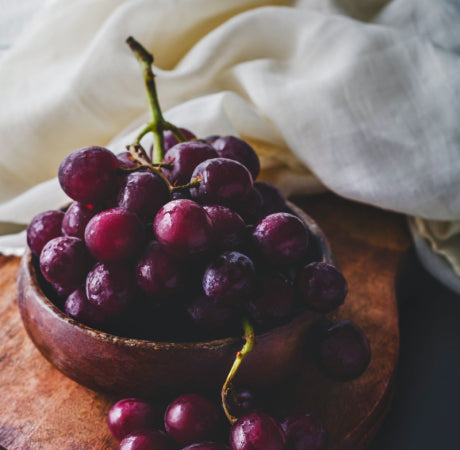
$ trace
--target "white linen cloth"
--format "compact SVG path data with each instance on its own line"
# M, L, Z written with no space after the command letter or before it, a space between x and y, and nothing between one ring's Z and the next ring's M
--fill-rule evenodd
M430 228L433 247L447 240L436 231L437 220L448 224L456 237L460 226L449 224L460 219L460 54L460 2L453 0L305 0L301 1L213 0L54 0L47 3L0 62L0 233L10 233L16 225L25 225L37 213L60 205L66 200L54 178L62 157L78 147L97 144L119 151L129 139L125 136L143 123L147 107L139 67L124 41L131 34L153 52L160 101L168 119L201 135L235 133L262 142L257 148L262 157L263 177L277 181L286 193L316 191L325 187L344 197L417 217L414 228L419 232ZM0 237L0 251L20 252L24 245L24 235ZM460 273L460 243L442 250Z

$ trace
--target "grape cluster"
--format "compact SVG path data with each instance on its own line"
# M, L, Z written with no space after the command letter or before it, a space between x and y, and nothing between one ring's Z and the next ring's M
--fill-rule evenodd
M119 450L224 450L228 449L239 450L324 450L327 440L327 433L321 421L309 414L288 416L280 422L263 411L255 408L254 397L246 391L244 398L244 411L230 428L226 425L218 406L207 398L198 394L184 394L170 402L165 411L159 406L137 398L128 398L120 400L111 407L108 413L108 427L114 437L120 442ZM223 442L228 440L230 446Z

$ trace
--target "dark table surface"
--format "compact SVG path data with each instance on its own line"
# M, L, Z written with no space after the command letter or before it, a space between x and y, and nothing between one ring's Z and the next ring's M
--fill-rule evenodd
M369 450L441 450L460 449L459 427L460 421L460 297L439 283L421 265L413 248L409 248L402 258L396 282L396 289L400 315L400 357L396 381L395 393L391 409Z

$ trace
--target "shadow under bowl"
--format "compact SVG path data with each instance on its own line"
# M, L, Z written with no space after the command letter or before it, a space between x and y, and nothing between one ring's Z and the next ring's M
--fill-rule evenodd
M28 249L22 259L18 274L18 299L21 316L27 333L42 355L66 376L83 385L95 390L126 396L148 396L168 392L206 390L221 387L243 341L241 337L232 337L204 342L185 342L181 343L155 342L116 336L85 326L68 317L47 298L39 284L31 253ZM237 376L237 382L245 386L263 387L278 383L298 369L307 330L318 315L306 310L286 324L272 329L256 336L256 346L244 361ZM333 263L333 256L329 245L319 226L306 214L294 205L289 204L290 208L310 229L310 249L316 260Z

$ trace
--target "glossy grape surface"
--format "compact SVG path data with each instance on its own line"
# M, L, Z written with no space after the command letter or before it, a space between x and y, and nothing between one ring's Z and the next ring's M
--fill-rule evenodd
M77 202L73 202L69 207L65 213L62 222L62 232L64 235L77 237L83 240L86 226L90 220L96 213L94 206L92 209L91 209L81 203Z
M173 132L169 130L167 130L163 132L164 144L164 149L166 153L170 148L171 148L180 142L178 140L174 135ZM190 131L187 129L183 128L179 128L179 129L182 133L185 139L188 141L192 139L196 138L195 134Z
M239 214L227 207L220 205L206 205L203 207L210 217L214 226L216 249L223 250L231 250L236 249L241 245L244 238L245 228L245 223Z
M325 448L327 441L327 433L322 422L318 419L313 417L309 414L304 414L302 415L295 415L287 417L281 424L283 430L286 436L287 444L286 446L287 450L322 450Z
M64 216L64 212L56 210L51 210L39 214L34 217L27 228L27 242L32 252L35 256L39 256L46 243L53 239L62 235L61 226Z
M200 443L196 443L183 448L182 450L229 450L231 449L227 446L223 444L214 442L202 442Z
M124 438L120 443L118 450L175 450L169 438L163 431L145 429L143 430L136 431Z
M64 305L64 311L66 315L85 325L89 326L96 329L102 329L106 323L107 315L101 310L88 301L84 288L79 288L71 293L68 297Z

